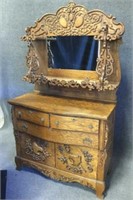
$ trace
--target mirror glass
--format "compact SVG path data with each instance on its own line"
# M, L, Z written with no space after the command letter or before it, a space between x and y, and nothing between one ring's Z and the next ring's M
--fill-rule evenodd
M98 55L99 48L99 44L97 40L94 40L93 36L60 36L56 37L52 37L47 39L47 45L49 61L49 68L60 69L66 69L85 70L95 70L96 68L96 62Z

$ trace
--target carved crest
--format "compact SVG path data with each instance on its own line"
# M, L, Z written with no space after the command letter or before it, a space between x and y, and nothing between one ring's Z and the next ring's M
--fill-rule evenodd
M39 39L44 39L48 36L61 36L74 35L72 36L78 35L76 36L85 35L94 35L97 39L102 40L104 40L104 37L102 33L102 28L106 25L108 25L108 29L107 40L115 40L120 38L124 32L124 27L122 23L116 23L115 18L111 15L109 16L99 10L95 10L89 11L84 7L71 2L65 7L60 8L56 13L57 14L49 14L45 15L36 22L34 26L28 27L26 30L26 35L21 38L25 41L27 41ZM101 27L101 24L103 24L103 27Z

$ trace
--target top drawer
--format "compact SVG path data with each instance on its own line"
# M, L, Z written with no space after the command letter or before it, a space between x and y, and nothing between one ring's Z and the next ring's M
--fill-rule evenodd
M32 122L36 124L44 126L49 127L49 114L47 114L42 112L34 111L36 110L27 109L20 107L16 107L15 110L15 115L17 119L22 119L27 121Z
M99 121L94 119L82 118L74 117L70 117L54 115L50 115L50 120L51 128L58 129L66 130L79 131L93 133L98 133L99 125Z

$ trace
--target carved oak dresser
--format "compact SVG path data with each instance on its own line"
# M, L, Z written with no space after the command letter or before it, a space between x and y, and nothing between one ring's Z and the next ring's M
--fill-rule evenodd
M24 76L24 80L36 85L33 92L25 94L9 101L12 106L12 114L17 154L15 158L17 169L23 166L28 166L36 169L48 177L59 181L70 182L76 182L95 190L98 197L102 199L105 188L105 182L107 173L109 169L113 146L113 136L116 101L116 94L121 78L118 48L121 41L121 37L124 32L124 27L122 23L117 23L113 17L107 15L99 10L88 11L85 7L70 2L68 6L60 8L55 14L49 14L45 15L38 20L35 25L26 29L26 35L22 37L22 40L27 41L29 49L26 59L28 68L28 73ZM82 56L82 62L73 59L76 54L76 59ZM70 66L68 66L68 57L71 57L71 61ZM88 65L90 59L96 61L92 64ZM82 47L82 51L77 48ZM96 48L94 52L94 44Z

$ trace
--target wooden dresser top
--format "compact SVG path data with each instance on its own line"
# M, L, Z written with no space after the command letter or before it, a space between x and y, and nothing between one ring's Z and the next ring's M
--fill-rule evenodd
M13 105L22 106L28 108L33 109L44 112L49 113L64 115L71 116L76 116L87 117L91 118L104 119L106 120L114 109L116 105L117 104L111 103L105 103L89 101L81 100L66 98L57 97L49 96L42 95L38 93L28 93L10 100L9 103Z

